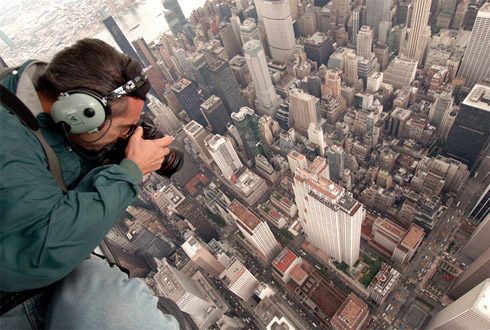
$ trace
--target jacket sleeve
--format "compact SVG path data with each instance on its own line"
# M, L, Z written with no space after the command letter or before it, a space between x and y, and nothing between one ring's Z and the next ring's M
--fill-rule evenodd
M47 167L44 152L40 145L23 131L21 135L11 136L5 133L5 123L1 123L2 128L0 152L1 169L0 174L0 206L1 212L0 227L0 282L2 291L16 291L46 286L64 277L91 253L130 204L136 199L138 192L137 185L141 179L141 173L133 161L126 159L119 165L109 165L93 169L67 194L63 194Z

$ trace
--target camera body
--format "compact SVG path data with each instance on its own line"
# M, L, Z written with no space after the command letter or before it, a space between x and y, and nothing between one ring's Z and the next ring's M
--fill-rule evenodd
M182 168L184 161L183 155L181 151L170 147L170 152L164 159L160 168L156 173L162 176L169 178L176 172ZM143 127L143 138L149 140L158 139L164 137L165 135L155 124L151 118L146 114L142 112L138 126ZM107 155L107 159L112 163L120 163L125 157L125 152L129 138L127 139L119 139L111 150Z

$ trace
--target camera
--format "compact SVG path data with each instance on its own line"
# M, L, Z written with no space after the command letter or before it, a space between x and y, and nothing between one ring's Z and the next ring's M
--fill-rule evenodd
M182 168L184 161L183 155L181 151L170 147L170 153L165 157L159 170L155 171L159 175L169 178L176 172ZM164 137L165 135L155 124L148 114L142 113L139 121L137 125L143 127L143 139L153 140L154 139L158 139ZM130 136L126 139L119 139L107 156L107 157L111 163L118 163L125 158L125 152Z

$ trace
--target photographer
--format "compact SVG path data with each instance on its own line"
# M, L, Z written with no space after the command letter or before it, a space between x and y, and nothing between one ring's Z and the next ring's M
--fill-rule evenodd
M105 261L88 257L126 209L137 197L139 183L144 175L159 169L172 141L170 137L151 140L142 139L143 129L137 126L144 104L145 96L150 87L139 63L99 39L83 39L56 54L49 64L33 61L27 62L5 78L0 83L17 96L35 116L44 137L58 158L67 192L65 194L49 168L47 153L37 138L21 121L18 116L4 106L0 107L0 213L0 285L2 296L2 315L0 319L0 328L31 328L130 329L141 328L177 329L179 324L175 318L157 309L158 297L153 297L142 279L130 279L116 268L110 268ZM129 138L124 158L119 164L101 166L97 161L117 140ZM67 105L77 107L77 99L95 101L85 108L74 113L67 110ZM91 119L101 119L101 123L94 127L90 126ZM14 300L20 300L15 306L9 305Z

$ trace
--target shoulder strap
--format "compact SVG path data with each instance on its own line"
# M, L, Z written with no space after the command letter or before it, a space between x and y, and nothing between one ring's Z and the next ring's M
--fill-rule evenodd
M0 84L0 102L20 119L23 124L34 134L41 144L46 154L48 161L48 167L56 181L65 194L68 192L63 179L61 166L58 158L53 150L40 131L38 122L26 105L9 90Z

